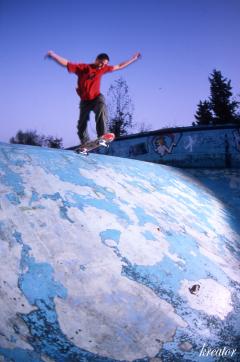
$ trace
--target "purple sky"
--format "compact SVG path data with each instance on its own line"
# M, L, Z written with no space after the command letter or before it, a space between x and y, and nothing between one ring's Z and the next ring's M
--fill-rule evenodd
M208 77L214 68L221 70L224 76L232 80L233 94L240 94L240 0L234 0L106 0L102 1L62 0L0 0L0 36L1 52L0 83L1 87L0 108L0 117L1 123L0 140L6 142L20 129L24 130L31 129L40 134L62 137L65 147L77 144L76 125L79 113L79 99L75 91L76 77L51 61L42 59L50 48L70 61L91 63L99 52L107 52L113 65L129 58L137 51L142 52L142 59L124 70L103 76L102 91L106 96L110 85L121 76L127 81L135 108L133 120L139 124L143 122L152 125L152 129L175 126L189 126L193 122L197 104L209 96L209 86ZM89 125L90 133L94 136L95 123L92 118Z

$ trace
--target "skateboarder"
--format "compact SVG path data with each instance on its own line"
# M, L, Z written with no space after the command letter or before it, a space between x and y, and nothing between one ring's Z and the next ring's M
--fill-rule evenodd
M78 77L78 84L76 90L81 100L80 103L80 114L77 127L78 129L78 134L81 144L83 145L90 140L87 129L87 124L90 112L93 111L95 114L97 136L100 137L107 132L107 111L104 97L100 92L100 85L101 77L106 73L122 69L126 67L137 60L140 56L139 52L135 54L128 60L114 66L108 65L109 61L109 56L104 53L98 55L93 63L89 64L79 63L73 63L58 55L52 51L48 51L46 57L50 58L60 65L67 68L68 72L75 73Z

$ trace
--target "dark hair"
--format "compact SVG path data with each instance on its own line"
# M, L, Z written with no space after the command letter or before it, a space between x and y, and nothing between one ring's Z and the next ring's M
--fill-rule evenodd
M101 60L108 60L109 61L110 60L108 55L105 53L100 53L96 58L96 59Z

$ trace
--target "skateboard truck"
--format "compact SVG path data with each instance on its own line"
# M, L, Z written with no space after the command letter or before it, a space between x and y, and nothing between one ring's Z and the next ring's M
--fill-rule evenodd
M76 152L76 153L85 155L89 155L89 153L86 148L81 148L83 149L78 149Z
M108 143L103 139L100 139L98 143L100 146L107 147L108 149L109 145L110 144L106 144Z

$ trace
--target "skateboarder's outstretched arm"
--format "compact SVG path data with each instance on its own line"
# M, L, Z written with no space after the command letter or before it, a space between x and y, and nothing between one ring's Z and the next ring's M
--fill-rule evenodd
M48 51L45 57L46 58L50 58L54 60L55 62L64 67L66 67L69 61L66 59L58 55L52 51Z
M141 56L140 52L137 52L137 53L133 55L130 59L121 63L117 65L113 66L113 71L120 70L126 67L134 62L140 58Z

